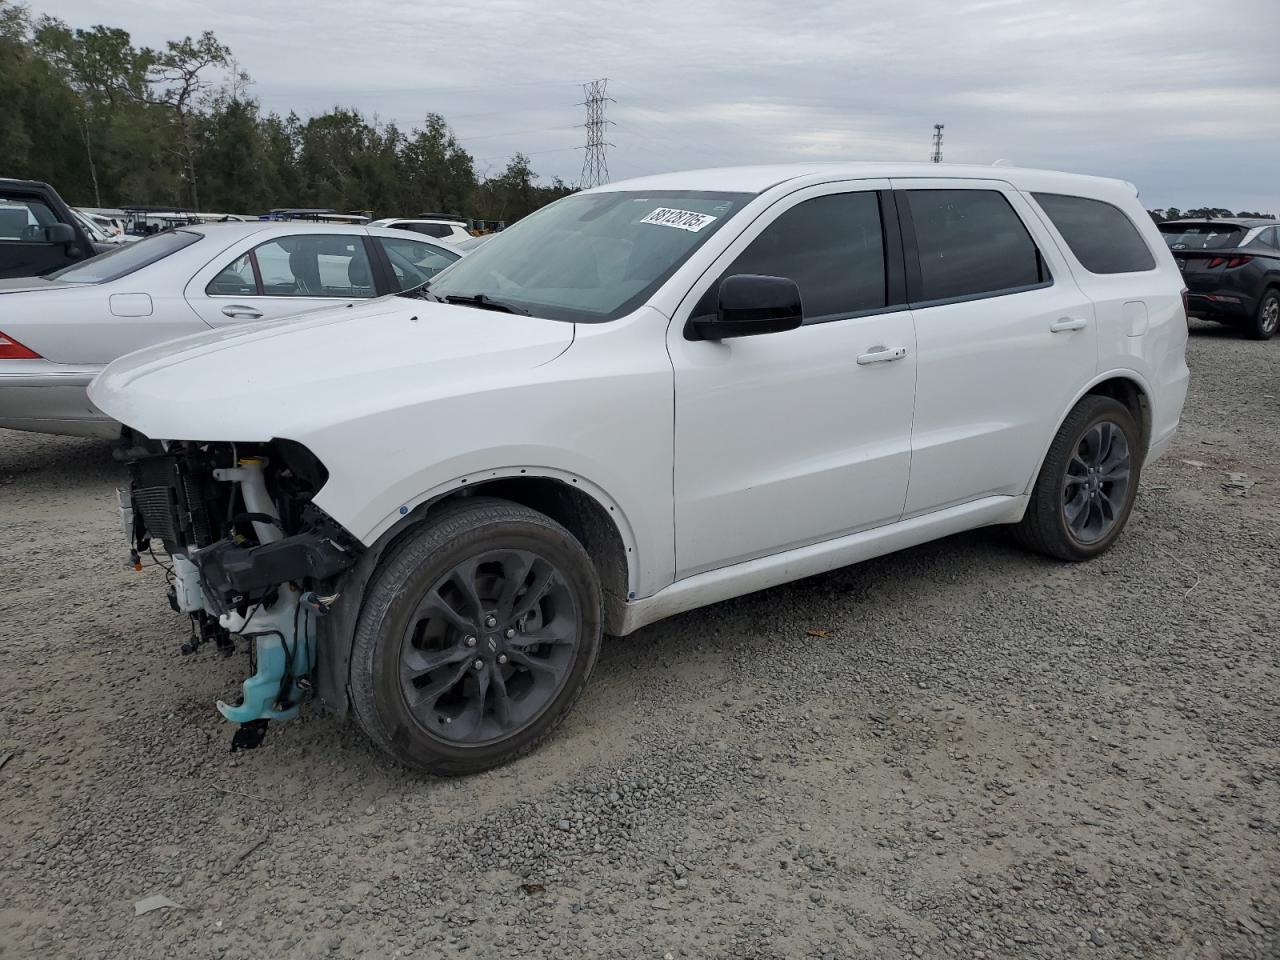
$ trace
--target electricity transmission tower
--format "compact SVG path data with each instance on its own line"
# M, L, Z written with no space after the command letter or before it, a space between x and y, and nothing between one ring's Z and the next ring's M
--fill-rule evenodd
M933 138L933 152L930 159L932 163L942 163L942 158L943 124L935 124Z
M587 121L584 125L587 133L587 139L579 187L585 189L608 183L610 178L607 163L606 148L614 145L605 140L606 127L613 123L605 118L606 102L617 102L607 95L608 78L603 78L583 84L584 94L584 105L587 109Z

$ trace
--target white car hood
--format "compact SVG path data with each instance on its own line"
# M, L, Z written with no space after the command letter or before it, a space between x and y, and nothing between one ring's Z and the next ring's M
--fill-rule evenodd
M216 441L266 441L274 437L301 438L339 423L466 389L471 390L553 360L570 346L575 332L572 323L398 297L386 297L354 307L340 307L267 322L235 326L183 338L131 353L110 363L88 388L91 401L110 417L154 439Z

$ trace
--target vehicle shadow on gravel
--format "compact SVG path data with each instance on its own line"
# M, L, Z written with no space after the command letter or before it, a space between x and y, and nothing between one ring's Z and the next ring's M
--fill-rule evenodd
M34 480L37 494L43 486L45 493L51 493L55 483L59 496L80 492L87 488L104 486L109 490L125 479L125 469L112 458L112 442L102 439L52 436L0 430L0 486L12 484L22 477L29 486Z
M1202 337L1208 339L1221 339L1236 340L1246 343L1255 343L1244 331L1236 327L1217 323L1210 321L1202 321L1193 319L1189 327L1189 336L1194 337Z

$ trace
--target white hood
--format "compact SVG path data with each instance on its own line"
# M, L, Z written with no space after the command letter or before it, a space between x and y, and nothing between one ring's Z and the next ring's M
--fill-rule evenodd
M570 346L575 332L572 323L390 296L358 306L328 309L292 318L231 327L175 340L129 354L110 363L89 387L89 397L104 413L154 439L264 441L276 437L300 438L318 430L371 413L454 393L551 361Z

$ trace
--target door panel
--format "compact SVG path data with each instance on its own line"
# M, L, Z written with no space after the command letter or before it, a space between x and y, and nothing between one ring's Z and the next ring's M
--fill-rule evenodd
M932 273L954 293L956 280L942 266L950 257L980 261L984 251L1009 263L1008 273L984 272L973 284L998 286L1003 282L1023 283L1019 291L987 296L970 291L967 299L933 304L913 302L918 360L911 475L904 514L912 516L991 495L1024 494L1068 404L1097 369L1097 332L1092 304L1080 290L1055 244L1019 194L1004 185L940 180L894 180L895 189L998 191L1026 233L1003 234L1005 226L990 217L998 208L987 205L958 227L952 217L965 217L964 203L933 212L923 203L905 227L910 292L919 301L928 296L910 262L915 245L935 259ZM1038 250L1048 282L1038 283L1025 257L1027 240ZM949 247L962 241L966 248L952 252ZM922 242L913 245L911 227Z
M915 378L915 344L910 313L885 305L883 252L883 235L866 232L865 211L877 209L875 190L887 182L860 181L805 190L780 201L737 237L678 310L668 333L668 347L675 370L675 504L677 577L684 576L894 521L902 514L910 461L910 434ZM788 332L710 342L685 339L687 316L712 308L720 277L741 271L796 278L806 305L806 325ZM878 255L880 279L868 285L866 271ZM869 204L832 199L859 192ZM809 322L809 304L825 312L819 322ZM866 313L867 296L877 297L879 306ZM845 302L865 308L842 316Z

